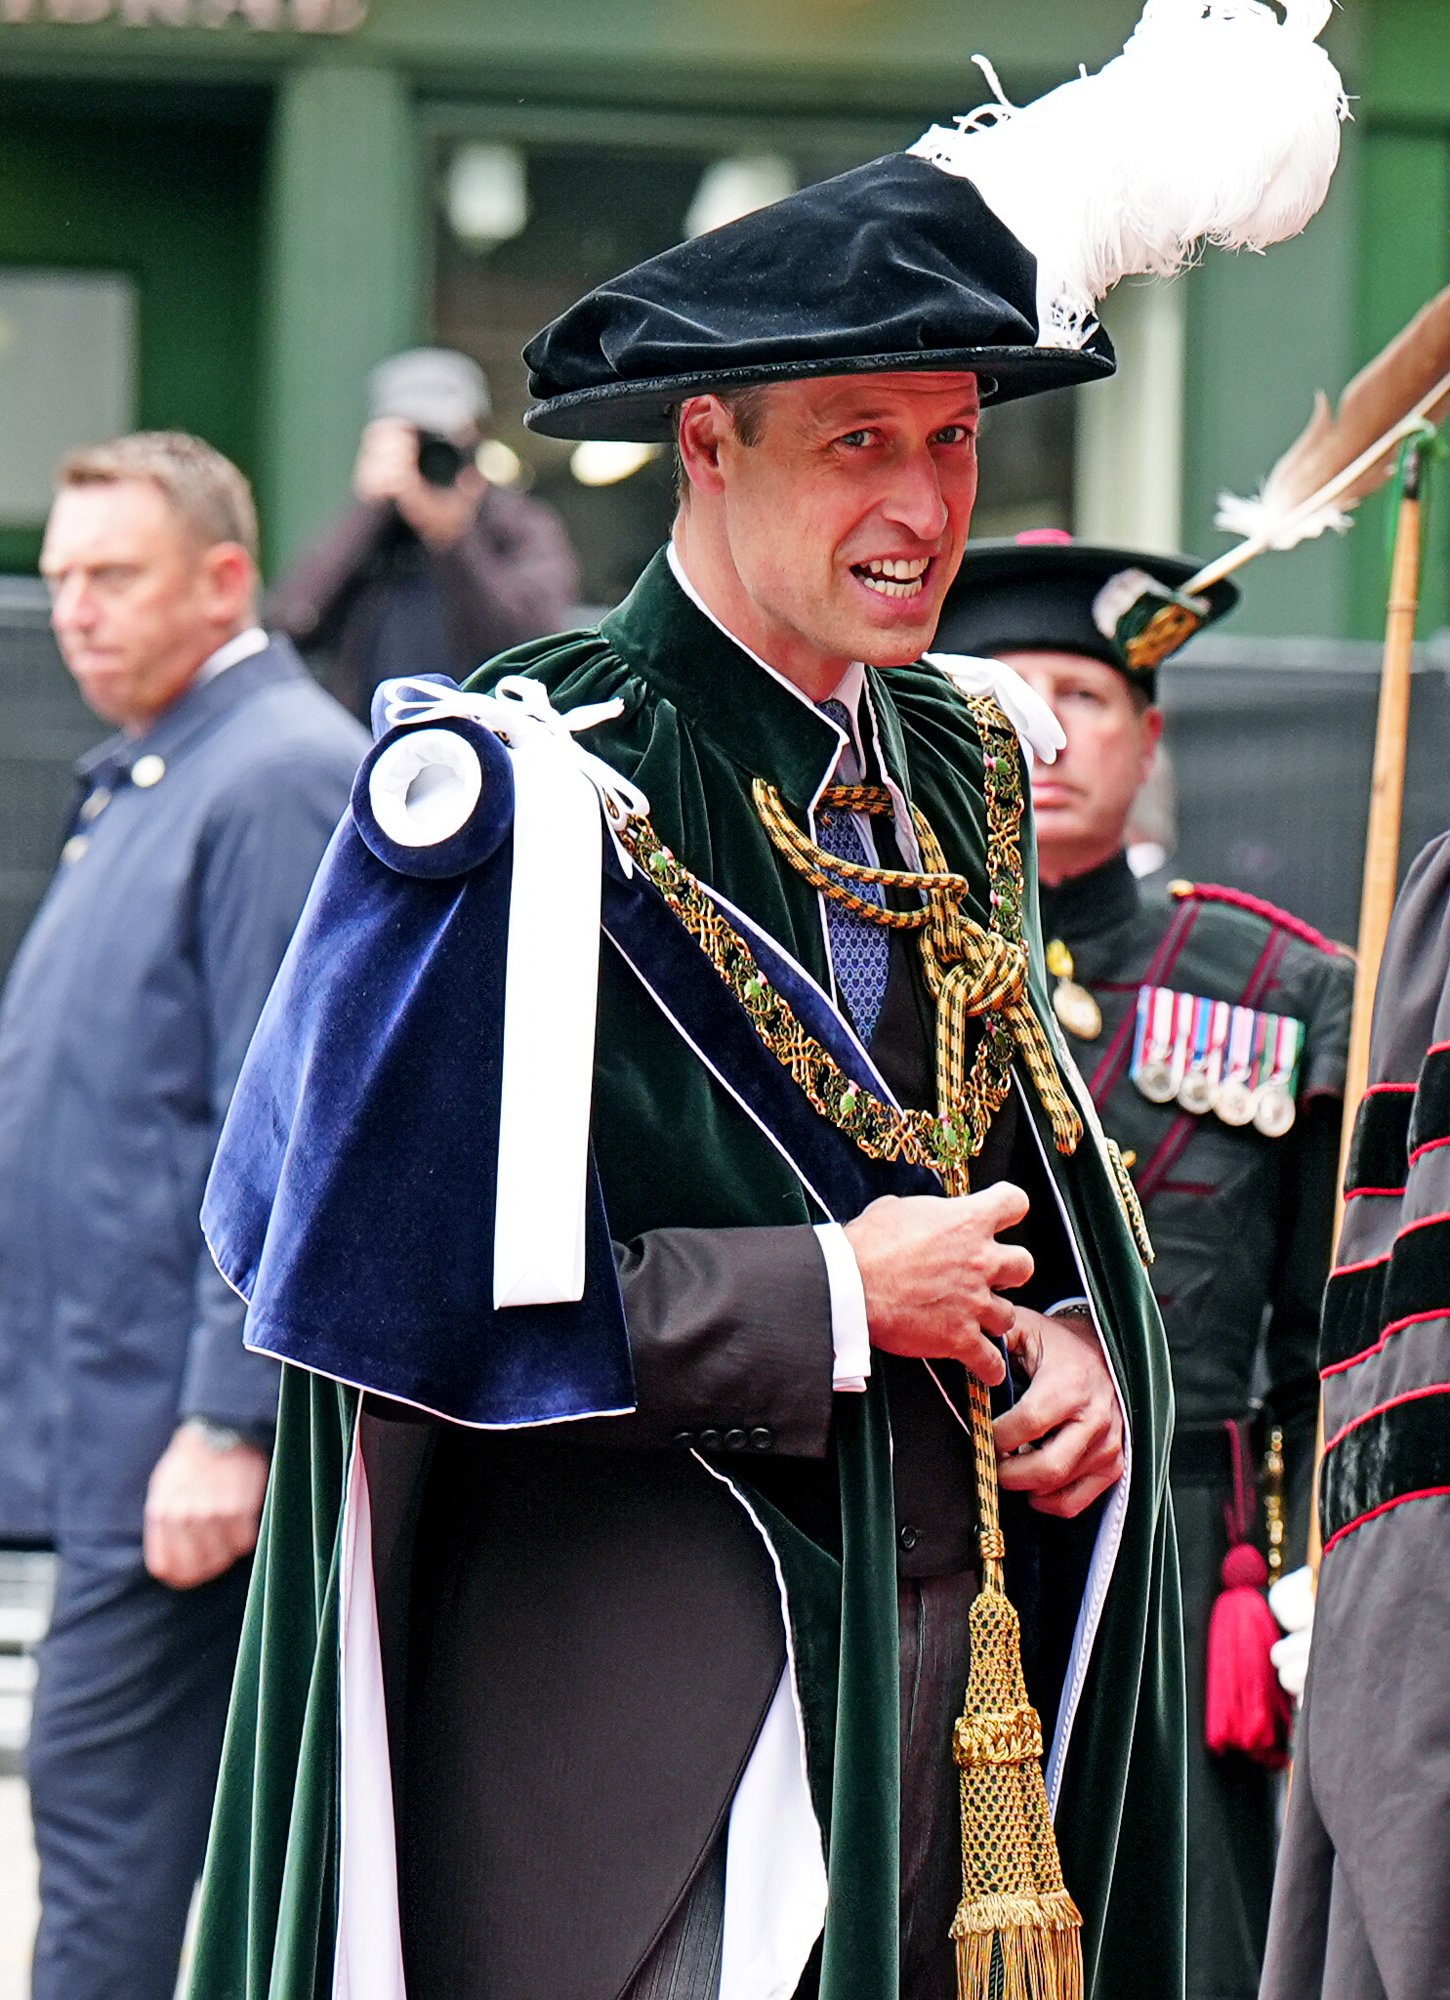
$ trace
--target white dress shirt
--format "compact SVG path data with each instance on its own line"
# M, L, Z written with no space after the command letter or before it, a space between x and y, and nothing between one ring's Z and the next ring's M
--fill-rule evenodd
M266 649L270 642L267 633L259 626L254 625L237 634L214 651L198 668L192 686L200 686L215 678L228 668Z

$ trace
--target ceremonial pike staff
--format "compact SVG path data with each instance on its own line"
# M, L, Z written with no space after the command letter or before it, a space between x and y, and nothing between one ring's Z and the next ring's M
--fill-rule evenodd
M1245 538L1160 602L1145 593L1117 624L1127 655L1156 653L1167 638L1176 646L1200 619L1191 600L1202 591L1269 549L1288 549L1331 528L1343 533L1358 502L1396 477L1398 500L1378 709L1356 958L1357 964L1342 1125L1336 1237L1343 1210L1342 1181L1358 1108L1366 1086L1374 995L1397 884L1412 658L1421 560L1422 480L1437 422L1450 408L1450 292L1449 287L1425 306L1347 385L1334 411L1320 390L1308 425L1272 468L1258 494L1248 501L1223 494L1215 523ZM1319 1544L1317 1513L1311 1525L1310 1564L1317 1576ZM1321 1403L1315 1486L1324 1444Z
M1413 643L1420 571L1422 472L1435 424L1450 406L1450 293L1450 287L1425 306L1347 386L1334 413L1321 390L1307 428L1272 468L1258 496L1248 501L1222 496L1216 524L1246 535L1240 545L1204 568L1185 587L1186 596L1203 589L1267 549L1286 549L1329 528L1347 529L1351 508L1398 472L1399 495L1385 635L1357 947L1357 967L1341 1146L1341 1176L1368 1070L1371 1015L1376 982L1396 890Z

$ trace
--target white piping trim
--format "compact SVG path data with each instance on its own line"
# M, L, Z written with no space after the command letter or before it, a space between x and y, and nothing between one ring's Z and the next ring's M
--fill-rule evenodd
M787 1659L780 1684L732 1801L727 1841L725 1918L719 2000L791 2000L825 1920L829 1886L823 1839L810 1792L803 1708L800 1697L786 1583L777 1551L757 1511L728 1475L691 1452L709 1474L723 1484L748 1517L769 1554L778 1588ZM788 1689L795 1736L794 1756L787 1756L779 1712L782 1689ZM768 1825L774 1848L767 1858L758 1851L766 1820L759 1807L774 1798ZM778 1847L784 1832L788 1854ZM795 1879L785 1882L788 1867Z
M1039 1134L1021 1081L1014 1071L1014 1082L1023 1102L1023 1112L1042 1161L1082 1283L1092 1321L1122 1417L1124 1471L1113 1488L1098 1529L1076 1626L1045 1775L1049 1806L1055 1815L1069 1745L1108 1591L1124 1533L1132 1473L1132 1438L1126 1405L1066 1206Z
M406 2000L400 1925L392 1786L371 1539L370 1503L359 1417L355 1425L342 1524L339 1633L340 1823L337 1924L332 1992L335 2000Z
M634 1414L637 1404L506 1422L487 1422L465 1419L403 1395L293 1360L247 1338L244 1325L243 1344L247 1351L264 1355L270 1360L301 1368L305 1372L366 1394L371 1394L458 1427L479 1432L501 1432L557 1426L599 1418Z
M228 1274L222 1267L210 1238L204 1227L202 1230L204 1245L219 1275L231 1291L245 1304L250 1306L250 1297Z

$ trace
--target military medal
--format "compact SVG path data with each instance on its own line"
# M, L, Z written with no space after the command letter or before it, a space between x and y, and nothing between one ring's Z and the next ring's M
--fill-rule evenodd
M1279 1017L1274 1025L1270 1073L1257 1092L1253 1118L1254 1127L1267 1138L1275 1139L1285 1136L1296 1120L1295 1088L1304 1035L1303 1024L1289 1017Z
M1254 1010L1235 1006L1232 1011L1224 1076L1217 1093L1214 1109L1221 1120L1233 1128L1251 1123L1254 1111L1252 1088L1254 1038L1256 1019Z
M1183 1109L1194 1115L1203 1115L1213 1108L1217 1093L1230 1011L1226 1003L1199 998L1195 1001L1191 1038L1193 1053L1186 1067L1177 1095Z
M1175 1076L1175 1052L1176 1030L1181 1011L1178 1003L1190 997L1176 994L1169 989L1144 987L1140 989L1134 1054L1131 1069L1133 1079L1141 1093L1152 1102L1162 1104L1170 1103L1176 1095L1182 1071Z
M1177 1098L1186 1074L1195 1019L1196 1002L1194 996L1186 993L1173 993L1172 998L1173 1003L1169 1076L1172 1100Z
M1074 964L1070 951L1061 941L1054 939L1046 946L1046 967L1056 982L1052 995L1054 1011L1063 1028L1076 1038L1087 1041L1096 1040L1102 1031L1103 1021L1100 1008L1092 993L1074 980Z
M1276 1016L1255 1012L1253 1016L1254 1025L1252 1062L1248 1082L1248 1122L1252 1123L1258 1109L1267 1072L1268 1057L1277 1020Z

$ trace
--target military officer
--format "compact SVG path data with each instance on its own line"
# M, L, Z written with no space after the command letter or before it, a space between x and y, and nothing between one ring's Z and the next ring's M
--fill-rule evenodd
M1237 1751L1213 1755L1205 1742L1207 1631L1229 1542L1256 1538L1248 1440L1251 1393L1264 1383L1266 1431L1281 1431L1288 1486L1281 1557L1285 1571L1303 1560L1313 1443L1318 1303L1329 1265L1352 972L1348 956L1291 915L1234 890L1176 881L1163 899L1142 893L1125 856L1128 817L1162 737L1154 670L1195 621L1159 620L1156 640L1123 649L1118 620L1140 585L1176 591L1194 565L1037 533L1016 541L970 543L938 630L937 650L1005 658L1049 700L1067 734L1067 750L1033 777L1043 924L1056 1011L1109 1134L1129 1159L1157 1255L1151 1276L1170 1342L1178 1418L1170 1472L1183 1581L1189 1703L1188 2000L1253 2000L1263 1952L1274 1854L1274 1782L1270 1765ZM1224 582L1200 609L1205 624L1231 610L1238 593Z

